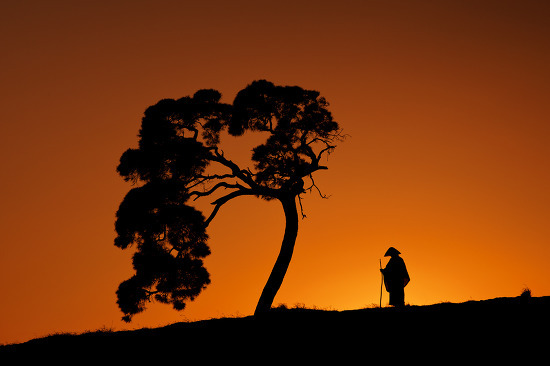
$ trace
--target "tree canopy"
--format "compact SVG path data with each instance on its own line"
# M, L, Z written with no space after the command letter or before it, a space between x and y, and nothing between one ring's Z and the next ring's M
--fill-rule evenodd
M313 172L328 168L320 163L322 158L333 150L342 137L338 123L333 120L326 100L316 91L293 86L278 86L264 80L253 82L238 93L232 104L221 103L221 93L211 89L198 90L194 95L176 99L163 99L146 109L141 122L138 148L129 149L122 154L117 170L120 175L135 186L125 196L117 212L115 245L122 249L134 246L133 265L135 275L121 283L117 291L118 303L126 321L130 321L132 316L144 310L148 301L154 300L172 305L177 310L184 309L186 302L191 301L210 283L208 271L204 267L203 259L210 254L206 229L223 205L238 196L251 195L267 200L277 199L282 202L287 222L280 254L258 304L257 311L264 311L269 308L282 281L290 260L298 231L296 197L315 187ZM267 135L265 142L251 149L254 169L242 168L224 155L219 146L223 130L236 137L248 133L263 133ZM206 218L193 204L194 200L211 195L223 187L227 193L212 202L213 208ZM310 186L306 187L304 179L309 179ZM216 173L208 172L215 165ZM217 173L220 167L225 172Z

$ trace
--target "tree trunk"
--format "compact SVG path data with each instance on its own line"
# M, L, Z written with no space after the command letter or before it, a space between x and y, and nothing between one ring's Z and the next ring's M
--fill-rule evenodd
M275 297L282 283L291 260L298 232L298 215L295 196L287 198L281 199L285 215L286 223L284 235L279 254L271 273L259 299L255 312L255 315L268 311L271 307Z

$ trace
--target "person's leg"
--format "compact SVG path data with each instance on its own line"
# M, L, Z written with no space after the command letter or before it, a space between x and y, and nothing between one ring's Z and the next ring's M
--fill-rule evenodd
M401 307L405 305L404 300L404 288L403 288L392 291L390 294L390 305L398 307Z

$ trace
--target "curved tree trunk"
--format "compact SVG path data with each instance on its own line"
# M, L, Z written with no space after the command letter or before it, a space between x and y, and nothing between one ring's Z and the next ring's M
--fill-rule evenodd
M284 235L279 254L271 273L259 299L255 312L255 315L268 311L271 307L275 297L282 283L291 260L298 232L298 215L295 196L287 198L281 199L285 215L286 223Z

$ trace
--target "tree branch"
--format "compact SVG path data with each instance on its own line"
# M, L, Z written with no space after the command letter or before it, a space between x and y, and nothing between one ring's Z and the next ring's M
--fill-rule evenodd
M230 184L226 182L220 182L210 189L211 190L201 192L197 191L190 192L189 194L190 196L195 195L196 195L194 201L200 197L209 195L213 193L218 189L222 187L226 188L235 189L247 189L241 185L237 183L233 184Z
M306 190L309 190L310 194L314 187L317 190L321 198L327 199L331 196L324 195L320 190L317 185L316 185L314 180L312 174L309 174L309 177L312 183L313 184L309 187L304 189Z
M258 187L257 183L252 179L252 173L248 170L244 170L240 168L237 164L223 156L223 151L221 154L216 147L211 149L213 153L210 160L215 161L225 166L231 170L234 177L238 178L252 188L254 187Z
M211 203L216 206L210 215L206 220L205 223L206 227L208 227L210 223L216 215L219 210L221 206L228 202L230 200L237 197L245 195L253 195L255 194L252 190L244 189L240 189L242 190L235 191L225 196L218 199Z
M298 194L298 199L300 207L301 215L302 215L302 219L303 219L307 218L305 214L304 213L302 202L301 200L302 200L301 196L299 195Z
M316 160L318 164L321 158L323 153L328 152L329 155L333 149L334 151L335 147L336 146L330 145L327 142L326 146L327 144L326 148L322 149L317 156Z
M197 177L204 180L204 181L214 179L220 179L231 178L235 178L235 175L231 174L223 174L221 175L217 174L213 174L211 175L203 176L201 175Z

